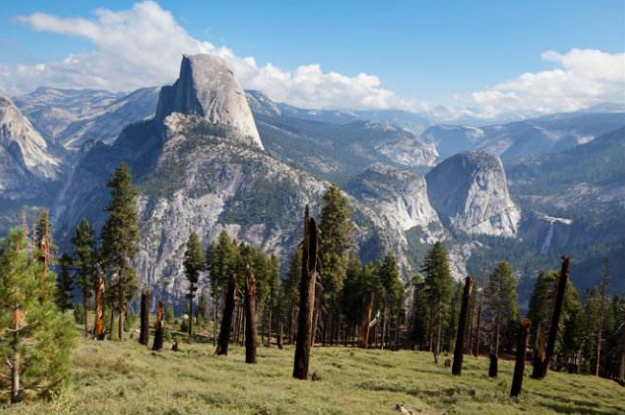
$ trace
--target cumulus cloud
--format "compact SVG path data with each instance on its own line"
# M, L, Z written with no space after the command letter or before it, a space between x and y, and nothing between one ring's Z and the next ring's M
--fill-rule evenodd
M383 88L378 76L363 73L353 76L323 70L319 64L302 65L291 70L284 70L269 63L260 66L254 57L241 57L229 48L191 37L169 12L153 1L145 1L133 5L131 9L122 11L96 9L92 18L65 18L39 13L18 17L20 21L39 31L63 34L87 39L95 45L92 51L69 55L61 61L31 64L0 65L0 91L10 95L19 95L42 85L69 88L95 88L116 91L129 91L140 87L169 84L176 79L182 54L205 53L217 54L228 61L244 88L261 90L274 100L306 108L359 109L377 109L396 108L425 113L440 121L450 121L471 118L502 120L563 111L573 111L608 101L625 103L625 53L612 54L597 50L573 49L565 53L547 51L541 57L554 65L551 69L534 73L524 73L516 78L499 83L485 90L473 92L464 101L465 105L457 108L435 107L413 99L402 99L393 91Z
M64 34L88 39L96 46L92 52L74 54L59 62L31 64L0 65L0 85L5 92L13 95L30 91L35 87L43 85L72 88L99 88L114 91L127 91L141 87L172 83L177 76L181 54L212 53L221 56L229 62L244 88L261 90L275 100L307 108L410 108L416 103L398 98L394 92L381 87L380 79L376 76L362 73L352 77L333 72L324 72L318 64L300 66L291 71L285 71L269 63L263 66L258 65L253 57L240 57L226 47L218 47L209 42L193 38L176 21L170 12L163 9L156 2L146 1L132 5L132 9L123 11L96 10L94 19L76 18L62 18L37 12L17 19L39 31Z
M553 62L558 66L552 69L535 73L525 73L514 79L500 83L487 90L474 92L471 97L476 106L479 115L486 118L514 112L531 115L580 110L604 102L625 102L625 53L612 54L597 50L573 49L564 54L553 51L543 52L542 59Z

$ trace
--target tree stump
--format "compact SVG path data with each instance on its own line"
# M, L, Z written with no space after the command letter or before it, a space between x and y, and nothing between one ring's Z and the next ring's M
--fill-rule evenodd
M246 269L245 303L245 316L246 320L245 331L246 363L257 364L257 322L256 299L255 279L248 263Z
M297 337L294 361L293 377L299 379L306 380L308 375L310 352L312 346L313 328L313 314L315 306L315 297L317 274L318 242L318 229L314 219L310 217L308 206L306 206L304 222L304 237L302 247L303 252L302 261L302 272L300 284L300 296Z
M150 300L150 290L144 290L141 295L140 321L140 332L139 343L147 346L149 342L149 322Z
M527 341L531 320L526 319L521 322L521 331L517 348L516 359L510 396L512 397L516 397L520 394L522 387L525 364L525 358L527 346Z
M163 346L164 334L164 307L160 299L157 304L157 310L155 328L155 333L153 343L153 350L158 351L162 350Z
M231 274L228 284L228 288L226 298L218 342L216 353L218 355L227 355L233 314L235 306L236 280L236 274Z

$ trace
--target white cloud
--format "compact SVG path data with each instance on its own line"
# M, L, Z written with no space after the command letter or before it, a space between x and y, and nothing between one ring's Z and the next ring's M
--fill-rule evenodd
M92 51L74 54L60 61L34 64L0 65L0 91L10 95L24 93L42 85L70 88L97 88L115 91L128 91L144 86L171 84L177 76L181 54L212 53L220 55L229 62L244 88L261 90L275 100L307 108L362 109L397 108L425 112L442 121L466 117L507 119L556 112L577 110L605 101L625 102L625 53L612 54L596 50L573 49L566 53L547 51L541 57L555 66L551 69L535 73L525 73L515 78L473 93L464 102L469 105L457 108L431 107L425 103L401 98L393 91L383 88L378 76L362 73L352 77L334 72L324 72L319 64L302 65L288 72L271 64L258 65L254 57L238 57L233 50L191 37L169 12L153 1L144 1L125 11L95 10L93 18L62 18L37 12L17 19L37 30L80 37L91 41L94 46Z
M478 114L483 117L492 117L514 112L524 115L530 115L579 110L603 102L625 102L625 53L612 54L596 50L573 49L564 54L552 51L545 52L542 56L544 60L556 63L559 66L553 69L535 73L525 73L514 79L500 83L487 90L475 92L470 96L477 107Z
M400 100L393 91L382 88L378 77L362 73L352 77L333 72L324 72L318 64L300 66L292 71L284 71L270 63L260 67L253 57L239 57L232 50L193 38L176 21L170 12L163 10L156 2L146 1L132 5L132 9L124 11L96 10L94 19L76 18L62 18L37 12L17 19L39 31L57 33L84 38L93 42L95 49L91 52L74 54L61 61L31 65L0 65L0 88L10 95L27 92L41 85L71 88L99 88L114 91L126 91L145 86L173 83L177 75L182 54L205 53L217 54L228 60L244 88L261 90L275 100L309 108L381 108L398 107L411 108L415 102Z

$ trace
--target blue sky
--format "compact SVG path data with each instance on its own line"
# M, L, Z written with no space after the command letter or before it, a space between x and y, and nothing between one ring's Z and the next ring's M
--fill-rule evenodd
M477 2L312 2L164 1L158 3L191 38L220 47L225 46L239 57L253 56L257 66L262 67L269 63L285 72L294 71L301 65L319 64L323 73L336 72L351 78L363 73L378 76L381 88L393 92L395 97L420 103L453 105L458 101L468 105L477 105L470 97L474 92L487 91L502 83L517 79L522 73L539 73L561 68L564 60L545 59L543 54L549 50L564 55L575 49L598 51L611 56L620 56L625 50L625 1L598 2L497 2L493 1ZM104 8L114 12L129 11L133 6L131 2L63 1L50 2L3 0L0 4L0 64L13 69L20 64L55 63L75 54L88 54L98 49L93 40L82 35L64 33L62 28L39 27L18 17L44 13L59 19L77 19L97 20L94 9Z

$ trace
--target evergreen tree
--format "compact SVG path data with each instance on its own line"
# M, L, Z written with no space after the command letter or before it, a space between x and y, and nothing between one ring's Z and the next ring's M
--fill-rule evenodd
M111 201L105 210L108 216L102 231L102 249L106 264L116 277L115 283L117 294L116 302L118 318L118 333L119 341L123 341L124 326L127 302L134 294L137 288L135 276L135 271L130 264L138 250L137 246L139 239L138 215L136 209L136 198L138 193L132 184L133 178L129 167L125 163L121 163L107 184L111 193Z
M205 268L205 258L200 239L196 232L192 232L189 237L186 248L184 261L185 275L188 281L189 316L188 334L192 336L193 316L193 302L197 289L201 271Z
M15 229L5 238L0 247L0 359L3 363L0 367L0 390L10 390L11 402L16 402L32 394L37 394L49 396L69 383L72 351L76 345L74 328L70 317L59 312L50 294L55 292L55 277L39 259L41 253L38 249L30 254L27 248L27 240L22 229Z
M217 336L217 317L219 300L230 277L230 275L237 272L238 260L238 251L237 246L230 238L224 229L220 234L217 242L210 245L207 252L207 266L210 276L210 284L214 310L213 311L213 329L214 341L216 344Z
M554 296L559 275L557 271L542 271L535 283L533 291L530 298L527 316L532 322L530 329L530 343L538 353L539 339L539 333L543 340L546 337L551 319ZM578 354L583 333L583 312L577 292L569 278L563 302L563 307L560 325L562 334L558 339L555 352L561 363L578 359Z
M329 334L333 340L334 336L333 331L338 331L339 298L346 275L348 260L348 250L352 243L351 233L353 229L353 224L350 219L350 212L347 199L336 184L332 184L323 197L324 205L321 212L319 225L320 237L319 255L322 269L323 299L324 307L327 311L324 325L333 329Z
M72 280L70 268L72 264L72 260L70 256L66 254L63 254L60 260L61 270L57 277L56 303L60 311L63 313L70 308L72 301Z
M420 348L423 348L427 341L428 325L428 312L427 303L425 297L425 279L420 275L416 275L411 279L412 293L412 302L410 312L409 333L409 337L412 342Z
M427 252L421 272L425 275L425 297L428 305L429 317L429 325L430 331L428 336L429 349L434 353L435 363L441 350L443 328L449 316L450 306L453 289L453 280L449 266L449 262L447 254L440 241L437 241L431 249Z
M380 264L377 271L382 291L380 294L381 303L381 307L383 311L382 340L383 345L392 340L389 338L392 324L397 331L400 321L400 316L405 297L405 293L401 281L396 258L393 254L388 253Z
M491 377L497 376L497 361L502 342L501 339L503 335L505 340L512 340L504 336L505 330L518 321L518 307L516 287L517 287L517 282L512 268L506 261L499 262L489 277L488 283L485 289L485 297L487 317L491 326L491 366L489 373Z
M285 313L287 313L287 326L290 343L292 343L296 329L300 292L299 291L302 268L302 249L296 249L293 254L290 261L287 274L284 283L284 301Z
M449 351L454 349L454 345L456 338L456 333L457 331L461 308L463 294L464 284L456 282L454 285L452 298L450 306L450 313L444 329L443 348Z
M74 256L75 256L75 264L78 268L75 285L82 291L85 331L85 335L88 335L88 324L87 320L88 306L88 300L94 291L97 268L97 260L95 232L87 219L83 219L78 226L72 239Z

